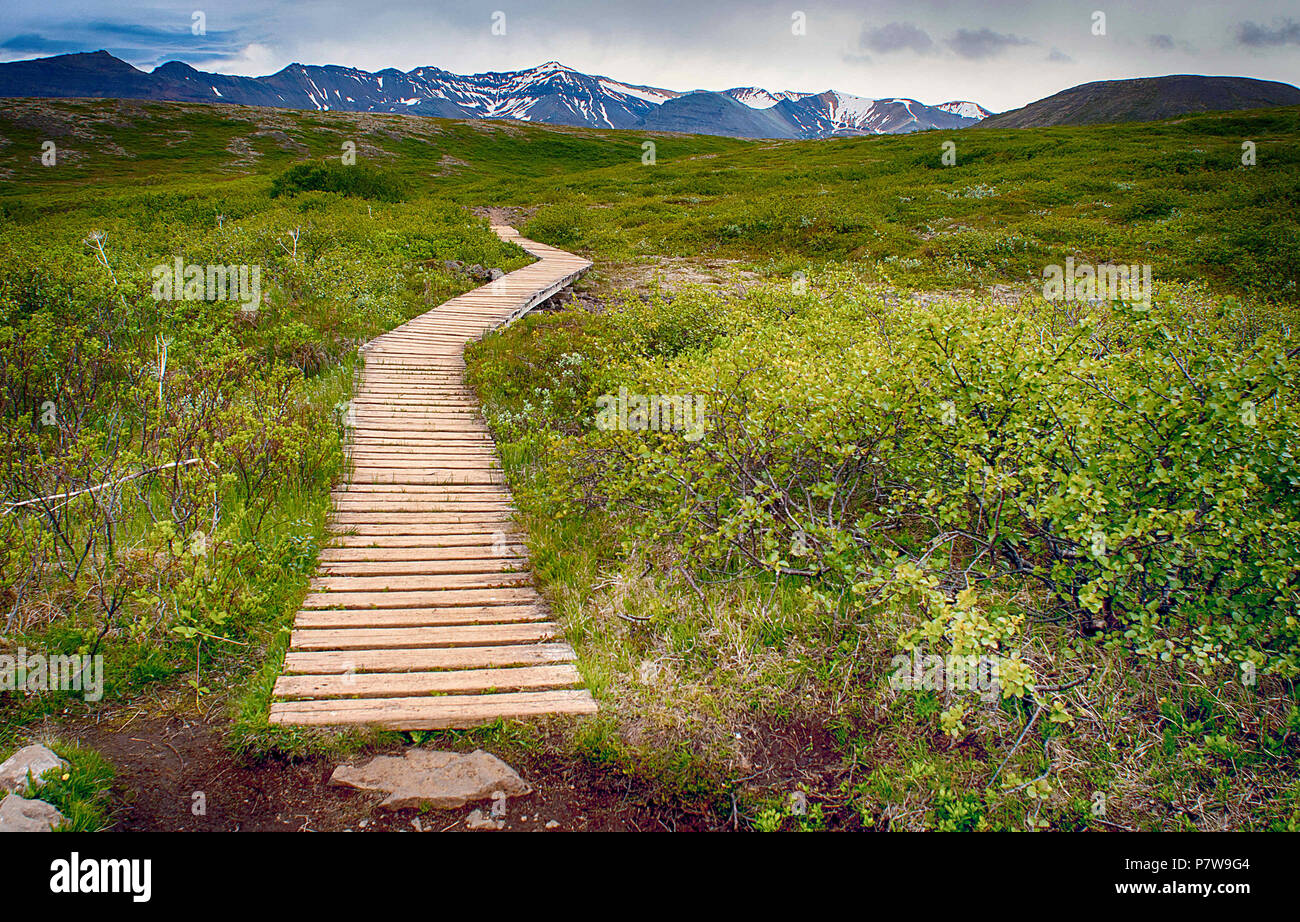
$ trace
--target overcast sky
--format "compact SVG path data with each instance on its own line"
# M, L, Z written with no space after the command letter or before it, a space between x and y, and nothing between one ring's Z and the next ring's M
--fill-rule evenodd
M253 76L271 73L292 62L348 65L373 70L431 65L458 72L519 69L554 59L583 71L634 83L684 90L754 85L774 90L817 91L832 89L869 97L908 96L930 104L967 98L1001 111L1090 80L1176 73L1229 74L1300 83L1300 6L1293 0L1253 0L1243 3L1166 0L1143 2L1012 0L884 0L877 2L730 0L347 0L230 0L226 2L147 0L6 0L0 11L0 62L103 48L145 70L174 58L208 70ZM204 12L207 34L193 35L194 11ZM1105 35L1094 35L1095 10L1105 13ZM493 23L504 23L504 34L494 34Z

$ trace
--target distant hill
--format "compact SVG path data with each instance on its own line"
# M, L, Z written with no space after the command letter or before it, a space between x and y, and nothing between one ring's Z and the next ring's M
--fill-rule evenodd
M989 113L975 102L957 100L930 106L911 99L873 99L832 91L820 93L772 92L756 87L737 87L719 93L703 91L688 93L620 82L604 76L586 74L552 61L526 70L460 75L432 66L404 72L391 68L373 72L342 66L293 64L272 75L252 77L206 73L179 61L167 62L147 74L103 50L0 64L0 97L86 97L224 103L322 111L383 112L466 119L512 119L578 127L641 129L780 139L904 133L933 128L961 128L975 124Z
M1073 87L1020 108L989 117L978 123L984 127L1017 128L1158 120L1202 112L1250 109L1300 104L1300 88L1285 83L1229 76L1170 75L1157 77L1092 82Z

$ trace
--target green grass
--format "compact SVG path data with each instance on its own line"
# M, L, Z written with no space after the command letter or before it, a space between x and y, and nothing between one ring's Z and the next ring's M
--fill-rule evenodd
M52 803L67 818L59 831L92 832L102 830L110 823L111 797L110 789L114 773L112 766L94 750L72 743L55 742L51 748L69 764L65 773L51 772L46 784L31 794Z
M1256 588L1232 566L1257 560L1285 590L1295 562L1277 549L1291 509L1283 494L1274 523L1251 501L1284 480L1294 414L1289 359L1263 369L1250 358L1267 345L1293 346L1300 269L1300 107L1129 125L953 132L788 143L657 134L655 165L643 165L641 134L531 125L155 103L8 101L0 111L0 336L7 352L0 465L12 496L35 445L85 478L193 448L267 474L182 484L181 499L202 509L215 488L225 522L211 560L198 567L137 508L119 575L131 588L124 615L108 626L84 600L53 620L38 614L87 597L87 577L40 586L8 640L73 652L101 642L110 654L110 701L128 700L152 683L194 681L196 699L231 685L231 746L250 757L343 752L396 737L273 729L265 723L269 697L322 532L329 486L341 463L335 406L347 398L355 345L472 285L447 260L517 269L528 257L496 240L468 206L517 207L527 236L590 256L600 308L529 317L469 350L470 375L492 424L527 528L534 567L603 712L565 726L560 744L516 723L408 739L521 751L552 745L605 771L625 775L757 829L817 829L848 816L880 829L1295 828L1296 702L1288 670L1294 633L1269 602L1246 618L1222 609ZM1046 575L1079 591L1064 604L1028 582L984 583L975 603L1046 688L1090 668L1098 678L1062 694L1018 748L1014 743L1037 706L1034 694L982 704L948 694L894 692L886 681L891 656L924 625L950 639L965 610L920 583L882 598L881 582L898 560L922 561L945 589L979 543L921 556L939 528L980 532L977 452L1005 446L997 472L1028 479L1045 432L1065 432L1074 451L1093 452L1074 474L1128 490L1146 467L1110 452L1119 435L1139 444L1150 426L1042 361L1086 322L1098 325L1060 367L1089 369L1133 406L1193 383L1177 413L1149 409L1217 455L1204 466L1173 437L1158 453L1179 474L1160 500L1210 515L1188 484L1240 505L1220 520L1240 538L1231 562L1195 533L1177 537L1244 587L1225 594L1195 582L1184 611L1085 630L1099 598L1143 593L1141 572L1182 563L1143 557L1142 569L1097 575L1068 560ZM624 385L650 393L709 393L746 461L693 454L670 440L626 440L592 431L593 400ZM824 502L824 473L846 448L860 452L872 491L854 495L851 520L810 523L821 569L803 576L788 523L765 506L744 511L746 470L807 492L790 516ZM1043 267L1066 260L1151 264L1164 329L1119 307L1061 308L1042 302ZM158 304L149 297L150 267L179 254L191 263L261 263L270 297L252 325L227 304ZM1216 661L1206 674L1151 658L1157 643L1227 621L1241 628L1221 649L1260 655L1261 685L1247 692ZM785 780L753 786L751 758L827 763L828 787L807 793L822 811L792 812ZM1070 506L1059 527L1102 520L1116 537L1147 526L1126 514L1146 504L1108 493L1100 507ZM220 445L206 445L179 402L217 392L236 404ZM1278 380L1282 391L1250 411L1256 433L1228 463L1213 435L1240 425L1244 390ZM0 592L17 593L24 563L45 553L32 529L0 561ZM33 424L43 400L94 408L73 432L48 433ZM55 695L0 703L11 735L66 703ZM172 337L174 399L150 398L158 335ZM831 739L834 751L762 753L811 725ZM269 406L278 409L275 442L244 450ZM961 410L956 445L933 418L945 399ZM1198 381L1229 395L1200 414L1191 404ZM709 265L715 282L695 287L673 282L674 272ZM45 138L71 153L57 168L41 167L36 156ZM967 425L988 404L1015 426ZM719 551L738 535L751 543L749 564ZM928 331L941 331L959 361L940 361ZM141 445L130 457L110 455L113 432ZM335 165L346 141L356 145L359 169ZM83 240L102 231L110 269ZM1242 140L1258 144L1258 166L1240 164ZM940 165L941 144L957 143L957 166ZM1063 500L1046 476L1032 482L1055 504ZM1054 400L1070 408L1064 423L1044 418ZM136 328L119 333L120 307L129 307ZM690 506L683 482L708 494Z
M344 140L358 144L358 165L383 171L416 194L464 205L541 205L526 229L540 240L577 249L607 262L667 256L739 259L784 275L833 261L868 261L884 277L916 288L1035 281L1042 265L1072 255L1091 262L1149 262L1164 280L1206 279L1229 291L1294 299L1300 243L1294 222L1300 162L1293 140L1300 128L1300 109L1294 107L1117 126L928 133L804 142L762 142L694 136L656 135L656 164L642 165L641 134L513 123L460 123L411 117L291 112L164 103L21 102L0 114L0 131L12 143L0 161L13 182L0 184L0 203L7 214L47 213L92 183L107 193L141 184L190 190L263 188L267 178L306 158L338 157ZM32 156L46 137L65 142L80 158L49 169ZM1258 166L1241 165L1242 140L1258 144ZM243 140L260 156L250 163L226 148ZM957 165L940 165L941 143L957 143ZM69 134L77 123L89 139Z
M112 807L111 787L115 773L112 766L97 751L67 740L55 739L44 743L68 764L64 769L51 769L40 779L32 779L21 793L25 798L43 800L58 809L65 819L56 831L79 832L94 832L102 830L110 824ZM15 746L0 742L0 761L8 758ZM13 732L7 728L0 741L10 737Z

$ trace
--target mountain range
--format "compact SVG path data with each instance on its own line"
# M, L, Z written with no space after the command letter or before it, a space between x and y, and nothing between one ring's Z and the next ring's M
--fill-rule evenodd
M245 77L204 72L175 60L146 73L102 50L0 64L0 97L95 97L231 103L299 109L362 112L393 112L461 119L516 119L561 125L714 134L751 138L806 139L969 127L991 114L976 103L960 100L930 106L908 98L867 98L829 90L821 93L773 92L757 87L738 87L718 92L700 90L684 92L620 82L607 77L586 74L553 61L526 70L460 75L435 67L371 72L342 66L293 64L267 77Z

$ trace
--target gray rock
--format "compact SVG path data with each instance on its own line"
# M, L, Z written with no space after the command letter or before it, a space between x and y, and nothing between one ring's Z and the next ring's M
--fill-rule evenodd
M488 800L498 791L508 796L525 796L533 790L510 766L491 754L478 750L468 755L451 752L411 749L402 756L379 756L362 765L337 767L329 783L388 795L380 806L389 810L426 805L440 809L455 809L473 801Z
M64 821L65 817L52 805L42 800L28 800L16 794L8 794L0 803L0 832L50 832Z
M506 273L501 268L492 268L489 272L490 280L495 281L505 276Z
M494 819L484 814L482 810L474 809L467 817L465 821L466 828L471 831L493 831L503 829L505 824L503 820Z
M38 789L43 784L42 775L53 769L66 769L67 763L56 755L53 751L42 745L31 745L17 751L0 765L0 791L19 792L26 790L29 774Z

